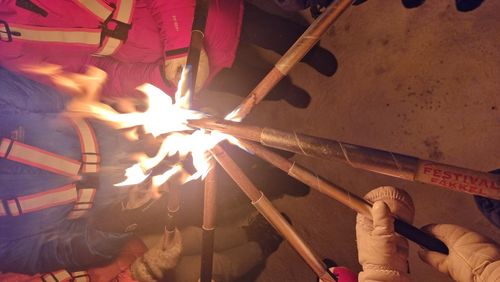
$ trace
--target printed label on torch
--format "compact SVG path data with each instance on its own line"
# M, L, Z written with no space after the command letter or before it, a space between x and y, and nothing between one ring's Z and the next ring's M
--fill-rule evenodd
M419 163L417 174L414 180L421 182L435 185L451 189L456 191L498 199L500 198L500 176L486 173L475 172L461 168L444 165L424 161Z

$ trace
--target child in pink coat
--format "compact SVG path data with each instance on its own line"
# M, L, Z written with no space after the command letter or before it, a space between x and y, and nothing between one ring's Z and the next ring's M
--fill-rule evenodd
M171 95L174 94L176 81L167 80L173 76L165 73L169 65L185 63L190 38L196 0L75 0L69 1L3 0L0 9L0 64L14 72L20 72L44 83L53 84L46 76L26 72L26 66L39 66L44 63L61 65L64 71L82 73L86 71L86 65L92 65L100 68L108 73L108 79L103 90L105 96L132 96L137 94L135 87L148 81ZM210 0L204 46L209 62L208 81L223 68L231 66L234 59L239 39L243 10L242 0Z

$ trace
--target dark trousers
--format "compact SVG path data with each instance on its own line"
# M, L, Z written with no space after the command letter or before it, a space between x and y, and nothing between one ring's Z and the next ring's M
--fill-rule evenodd
M209 88L212 90L231 93L243 97L249 94L250 92L267 73L273 66L268 63L261 67L248 63L259 59L254 57L246 58L249 55L244 53L243 45L247 44L252 44L275 52L281 55L283 55L303 33L307 27L285 18L268 13L245 1L245 7L240 42L240 46L234 63L232 68L224 70L218 75L214 79ZM335 57L331 53L316 44L302 60L309 64L325 75L333 75L336 69L336 62ZM308 94L303 90L294 85L287 76L271 91L266 100L278 100L282 99L287 95L299 94L303 97Z

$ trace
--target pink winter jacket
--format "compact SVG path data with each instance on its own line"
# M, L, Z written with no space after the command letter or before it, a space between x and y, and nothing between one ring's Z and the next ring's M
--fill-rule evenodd
M189 44L194 13L195 0L135 0L131 26L127 39L112 56L94 56L97 47L82 44L51 42L39 42L19 39L15 36L16 28L10 28L13 33L12 42L7 42L6 25L23 25L52 28L83 28L96 29L102 24L98 18L80 5L77 0L44 1L38 0L26 0L17 2L30 2L45 11L45 15L37 9L16 6L16 0L0 0L0 65L16 72L21 72L34 79L45 83L52 84L46 77L25 73L22 68L26 65L37 65L41 63L49 63L61 65L65 71L83 73L88 65L99 67L108 73L108 79L103 91L104 96L134 96L139 93L134 89L139 85L146 82L152 83L172 96L176 89L169 81L164 81L161 71L165 59L186 55ZM242 0L211 0L210 3L204 42L210 64L210 75L209 80L225 67L230 67L234 59L239 39L243 10ZM97 0L112 6L119 0Z

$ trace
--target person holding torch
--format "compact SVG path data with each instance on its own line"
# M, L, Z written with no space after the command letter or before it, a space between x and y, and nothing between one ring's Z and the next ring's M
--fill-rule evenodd
M125 169L135 163L134 155L140 152L146 154L157 149L159 145L156 140L145 136L139 140L131 141L120 131L103 122L92 119L68 115L65 107L74 99L47 86L17 75L0 67L0 122L0 281L109 281L116 278L120 281L156 281L164 278L168 272L175 272L172 281L192 281L192 265L199 260L200 228L190 227L175 231L172 236L157 238L149 250L136 236L142 231L165 226L168 194L165 190L160 196L151 190L147 179L142 183L120 187L115 185L125 179ZM216 241L214 274L226 280L241 276L260 263L281 244L282 239L264 219L257 219L248 225L221 227Z

